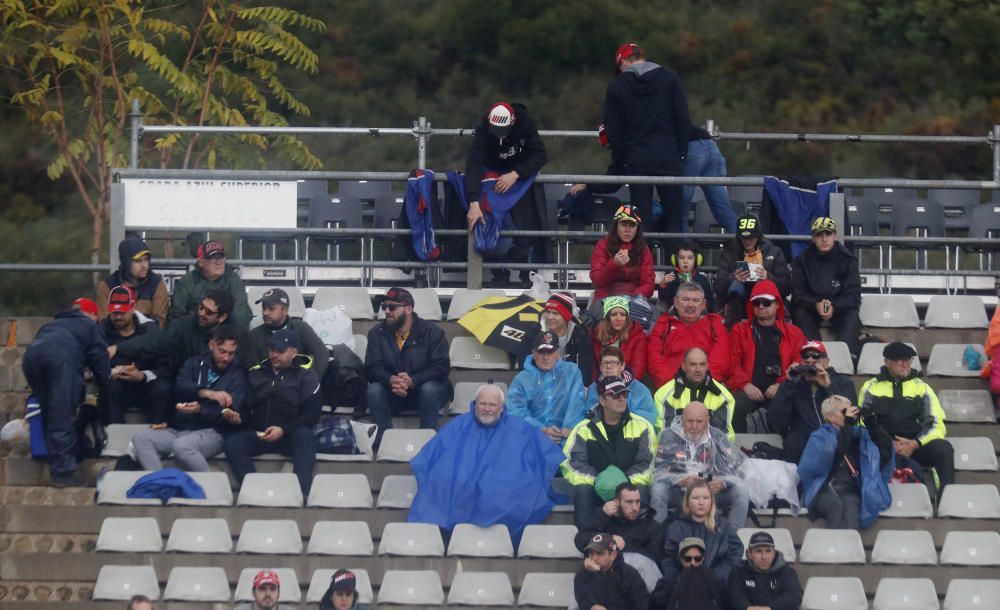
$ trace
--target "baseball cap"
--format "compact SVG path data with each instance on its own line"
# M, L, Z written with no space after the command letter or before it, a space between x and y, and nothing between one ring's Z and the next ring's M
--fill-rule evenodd
M617 548L613 538L609 533L601 532L593 536L585 547L583 552L594 551L603 553Z
M204 243L197 249L197 259L210 258L227 256L222 241L213 240Z
M602 377L598 382L597 391L598 395L609 395L618 396L629 391L628 385L622 378L615 376L609 376L607 377Z
M73 301L72 306L90 315L99 315L97 304L94 300L80 297Z
M271 307L278 304L288 306L290 301L288 295L283 289L277 288L271 288L264 293L261 298L254 302L257 304L263 304L264 307Z
M283 352L290 348L298 349L300 347L299 336L293 329L288 328L284 328L273 333L266 343L267 346L276 350L276 351Z
M703 539L696 537L687 537L682 540L678 548L678 556L681 556L688 548L696 547L700 549L704 552L706 548Z
M414 300L412 295L407 289L396 287L391 287L381 299L383 301L390 301L412 306L414 305Z
M488 131L493 135L499 138L507 136L510 132L512 128L514 119L514 111L511 105L506 102L497 102L491 108L488 115Z
M753 549L753 548L765 546L774 547L775 545L773 537L769 533L762 531L757 531L749 538L748 548Z
M627 59L635 55L642 55L643 52L640 46L634 43L627 43L620 46L616 52L615 59L616 71L623 60Z
M813 340L805 343L800 350L800 354L803 354L812 351L818 352L827 357L828 353L822 342Z
M257 573L253 581L253 589L256 589L263 585L268 584L280 588L280 581L276 572L268 569L264 569Z
M767 301L772 302L776 300L776 296L772 294L764 293L759 294L755 295L751 298L751 302L763 300Z
M836 232L836 223L832 218L826 217L819 217L814 219L811 226L811 231L812 235L815 235L826 232Z
M334 591L356 591L356 577L353 572L346 569L339 569L334 574L331 581L332 589Z
M134 293L128 286L120 285L111 289L109 294L108 309L109 312L118 312L127 313L132 311L135 301Z
M885 346L883 353L883 358L890 360L907 360L917 355L916 354L915 350L903 342L892 342Z
M544 306L544 310L553 311L559 314L567 323L572 317L572 312L575 305L575 299L570 293L564 292L554 292L546 302Z
M612 220L617 222L630 221L640 225L642 221L638 213L637 207L630 204L623 204L617 208L612 218Z
M535 350L544 352L549 351L556 351L559 347L559 340L558 336L551 332L547 331L537 334L533 342L532 349Z
M739 236L744 238L755 237L759 237L762 233L759 220L754 214L743 214L737 218L737 231Z

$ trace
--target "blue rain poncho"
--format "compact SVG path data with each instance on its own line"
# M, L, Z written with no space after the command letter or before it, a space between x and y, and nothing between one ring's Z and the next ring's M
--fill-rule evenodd
M533 364L533 359L530 355L525 361L524 368L512 381L506 403L507 409L510 414L521 418L536 428L555 426L566 429L572 429L582 418L573 422L569 421L587 408L584 396L584 389L579 368L573 363L563 360L558 361L554 369L546 372L541 371Z

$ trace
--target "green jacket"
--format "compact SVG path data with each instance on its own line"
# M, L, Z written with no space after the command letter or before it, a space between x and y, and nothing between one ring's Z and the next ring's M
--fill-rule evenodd
M294 330L298 335L301 343L300 354L304 354L312 357L313 363L311 368L316 374L321 382L328 366L330 353L328 349L309 324L299 318L288 317L285 327ZM241 362L245 364L258 363L268 358L268 349L266 342L276 330L263 324L251 330L240 343L239 353Z
M232 295L234 306L229 322L241 335L246 333L253 315L248 303L245 286L233 267L227 264L224 274L212 283L205 278L200 268L196 268L182 277L175 283L167 320L168 327L181 318L196 312L201 299L211 290L223 290Z
M649 486L652 482L653 460L655 453L656 437L651 424L641 417L633 417L626 411L620 425L620 434L613 434L611 440L603 420L602 409L597 408L592 417L584 420L574 427L564 446L565 460L562 465L563 477L572 485L594 485L597 475L610 465L614 465L621 469L633 484Z
M689 402L698 401L705 404L710 416L710 425L726 433L731 443L735 441L735 433L732 426L732 420L735 401L729 390L722 384L708 376L703 384L697 387L688 385L681 370L676 377L659 388L654 395L654 401L658 414L657 429L665 430L670 428L672 420Z
M864 383L860 391L858 400L861 408L873 410L880 424L890 436L899 436L916 440L922 445L937 439L944 439L946 435L945 414L932 388L919 377L919 373L913 369L908 377L900 381L894 380L883 365L880 374Z

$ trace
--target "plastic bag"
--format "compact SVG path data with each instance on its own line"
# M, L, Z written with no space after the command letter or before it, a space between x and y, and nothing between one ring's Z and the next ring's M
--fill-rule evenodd
M967 345L963 353L963 363L967 370L974 371L978 371L982 369L981 358L980 352L975 349L975 346L971 345Z
M532 288L524 292L535 300L540 301L545 301L550 297L551 293L548 283L543 277L532 270L529 275L532 284Z
M323 342L328 347L338 344L343 344L354 350L355 344L351 319L338 309L334 308L323 310L308 308L303 318L305 322L309 324Z

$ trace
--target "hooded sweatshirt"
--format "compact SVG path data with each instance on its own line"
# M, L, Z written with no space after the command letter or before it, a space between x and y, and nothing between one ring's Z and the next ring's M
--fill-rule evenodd
M120 262L120 268L97 285L96 300L101 318L107 317L110 289L124 284L132 288L136 295L135 310L155 319L161 328L166 324L169 305L169 298L166 286L161 276L150 269L147 279L140 282L131 276L130 269L133 257L142 252L148 252L151 248L139 237L130 237L119 243L118 250ZM149 264L152 268L152 258Z
M759 571L748 558L733 569L730 575L728 590L730 595L730 603L732 610L745 610L749 607L756 606L769 607L773 610L797 610L802 602L803 590L796 572L786 561L780 551L776 551L771 568L766 571Z
M792 363L798 361L800 352L806 340L802 331L795 325L784 321L785 315L784 303L776 285L770 280L764 280L756 283L746 304L747 318L733 326L729 336L731 360L730 376L727 385L734 392L741 391L746 384L751 383L754 376L756 354L758 342L771 335L761 333L761 327L757 324L752 300L762 295L769 295L775 297L778 310L773 328L777 331L779 343L777 347L780 358L780 373L776 379L776 383L782 383L785 379L787 370ZM758 388L762 391L767 388Z
M547 153L534 121L528 116L526 107L519 103L513 103L515 121L508 135L501 140L488 132L488 115L484 114L475 129L472 143L467 154L464 182L465 196L469 202L480 201L481 183L484 173L491 171L503 174L516 170L521 179L537 174L547 161Z

